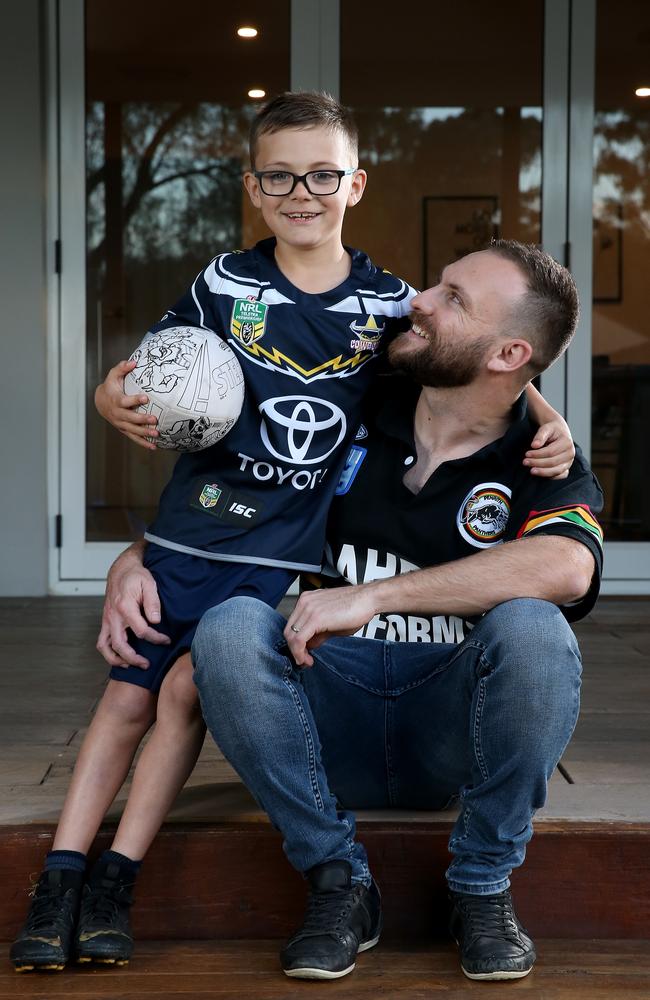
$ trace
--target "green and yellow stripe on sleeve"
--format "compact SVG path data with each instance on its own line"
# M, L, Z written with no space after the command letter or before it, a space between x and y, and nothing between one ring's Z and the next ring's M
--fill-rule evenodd
M595 538L599 546L602 547L603 541L603 532L598 522L587 505L577 505L552 509L544 511L531 511L526 521L517 534L517 538L524 537L541 528L546 528L552 524L573 525L586 531Z

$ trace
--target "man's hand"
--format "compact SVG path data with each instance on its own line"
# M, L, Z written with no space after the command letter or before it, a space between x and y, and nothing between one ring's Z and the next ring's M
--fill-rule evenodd
M130 628L135 635L154 644L169 644L170 638L149 625L160 621L160 603L154 578L142 564L143 542L137 542L125 550L111 566L107 579L105 600L102 617L102 623L96 647L109 665L115 667L136 666L146 670L150 661L136 653L127 640L126 629Z
M151 439L158 437L158 432L155 428L157 416L137 412L137 408L149 402L148 397L144 394L128 395L124 393L124 376L136 367L136 361L121 361L109 371L104 381L95 389L95 405L101 416L132 441L148 450L156 450L156 445Z
M373 599L374 584L360 585L306 592L302 594L288 620L284 635L294 660L298 666L312 666L314 661L308 650L316 648L333 636L351 635L372 619L377 612Z
M563 479L567 477L575 456L575 449L568 423L557 413L555 418L541 425L538 430L524 459L524 465L529 466L531 474L556 479Z

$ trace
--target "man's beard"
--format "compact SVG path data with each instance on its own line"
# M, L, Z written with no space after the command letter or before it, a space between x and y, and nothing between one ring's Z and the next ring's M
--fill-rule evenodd
M418 352L412 348L402 351L400 347L400 341L404 335L399 336L388 346L388 358L392 366L408 374L420 385L435 388L449 388L467 386L475 380L482 368L486 350L492 342L492 338L488 336L480 337L469 343L455 342L451 344L443 344L434 325L420 316L412 315L411 320L426 336L422 341L422 347Z

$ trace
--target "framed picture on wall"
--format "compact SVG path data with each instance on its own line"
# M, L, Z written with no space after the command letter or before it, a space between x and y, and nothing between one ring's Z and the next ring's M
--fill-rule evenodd
M437 283L442 269L449 263L471 252L483 249L499 235L498 220L499 205L497 195L434 195L423 197L423 254L422 287L427 288Z
M603 204L595 206L593 223L593 303L618 303L622 302L623 282L623 208L621 204Z

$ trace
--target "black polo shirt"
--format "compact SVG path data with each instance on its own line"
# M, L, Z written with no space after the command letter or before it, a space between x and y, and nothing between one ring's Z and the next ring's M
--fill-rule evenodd
M463 558L504 542L540 534L553 534L576 539L586 545L595 557L596 569L589 593L577 603L561 609L571 622L585 616L593 606L598 593L602 566L602 531L594 515L603 508L602 491L579 448L567 479L555 480L533 476L521 462L538 428L528 415L525 393L513 407L512 422L505 435L469 456L440 464L417 495L404 486L403 476L417 458L413 433L414 411L421 388L401 376L382 377L366 408L364 420L353 445L330 509L326 561L322 581L325 586L362 583ZM398 613L377 615L358 635L400 641L461 642L477 618L464 620L457 616Z

